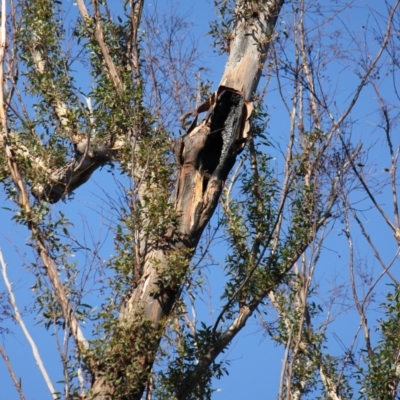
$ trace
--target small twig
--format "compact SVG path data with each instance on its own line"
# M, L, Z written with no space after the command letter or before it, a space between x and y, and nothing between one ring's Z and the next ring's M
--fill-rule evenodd
M3 347L0 344L0 353L4 360L12 380L17 390L21 400L25 400L25 396L24 396L20 382L21 381L18 381L15 375L14 371L10 362L9 358L4 351Z
M351 208L352 213L354 218L359 226L362 234L365 238L373 251L376 258L379 262L384 270L383 273L388 275L398 287L400 284L398 280L395 277L389 270L390 268L396 260L398 254L400 250L400 248L399 247L394 257L387 267L380 254L380 253L377 248L374 244L370 236L367 232L362 222L355 211Z
M352 293L355 305L360 316L363 329L367 352L372 359L373 353L370 340L369 330L366 317L364 308L360 304L359 298L358 297L355 279L354 272L354 250L352 237L350 231L350 225L348 216L346 208L344 208L344 216L346 229L345 232L347 238L349 249L349 262L351 283Z
M282 362L282 366L280 378L279 392L278 396L278 400L283 400L283 389L285 372L289 356L292 338L292 327L290 327L288 340L287 343L285 351L284 358Z

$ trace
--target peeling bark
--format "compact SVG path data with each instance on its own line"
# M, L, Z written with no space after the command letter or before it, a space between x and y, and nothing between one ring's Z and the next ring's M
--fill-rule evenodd
M259 81L274 27L284 0L259 0L255 1L237 0L235 20L229 56L221 82L215 94L195 111L196 116L189 130L175 145L175 153L179 166L174 195L171 200L180 219L179 224L161 240L147 245L147 250L141 248L144 260L140 275L132 283L132 290L121 307L119 319L122 327L135 327L130 337L133 351L129 360L137 371L131 390L125 399L140 400L144 389L166 321L181 291L181 285L193 254L205 227L213 215L226 180L240 152L245 145L252 108L252 97ZM123 141L117 143L110 139L102 141L96 137L82 136L73 137L80 132L68 131L67 109L62 99L56 99L52 106L62 125L75 144L75 156L63 167L55 170L44 163L45 180L32 188L33 195L40 200L55 203L86 182L96 169L118 158L118 152L124 145ZM107 372L100 359L96 366L89 357L88 366L93 376L91 395L100 400L113 399L113 381L107 381ZM121 80L105 43L97 1L94 3L96 26L93 34L101 49L106 69L114 83L116 92L121 92ZM183 255L182 273L170 283L162 284L162 277L172 269L171 256L177 253ZM148 352L142 353L136 345L141 339L141 326L150 326L155 333L145 344ZM43 73L45 57L37 46L34 56L39 74ZM78 5L83 18L89 18L84 1L78 0ZM61 304L67 321L70 314L69 303L62 298ZM86 342L79 336L80 332L70 321L78 345ZM127 381L122 367L116 374ZM198 114L205 113L204 118L198 123ZM215 356L223 349L223 344L216 351ZM52 285L57 289L58 281ZM34 161L41 165L43 160ZM139 9L144 4L140 0ZM30 153L22 155L30 158Z
M153 248L146 256L142 275L136 287L121 309L120 316L121 323L126 324L137 318L138 310L141 310L140 318L151 321L155 331L163 329L163 325L180 293L181 281L162 288L159 283L160 277L170 268L169 255L182 250L186 256L185 269L188 267L193 253L204 229L216 208L224 183L236 159L237 154L243 149L249 126L248 120L252 109L251 103L245 102L242 93L225 87L220 87L206 107L201 105L202 111L208 111L202 122L179 140L177 148L181 164L176 184L175 201L176 208L181 217L181 223L177 230L173 232L167 244L149 246ZM97 395L96 399L107 399L112 389L106 381L99 375L92 388L93 393ZM140 399L144 387L145 377L152 365L153 357L144 364L141 356L134 356L135 362L142 366L143 372L142 384L131 399ZM148 346L156 349L161 338L157 337L157 346Z
M252 108L251 103L245 104L243 94L230 88L221 86L211 100L207 115L200 124L181 139L179 156L182 164L180 167L175 196L176 208L181 217L180 233L189 238L191 243L195 245L200 237L215 208L224 183L235 162L237 154L243 149L249 127L248 122Z
M159 281L169 264L168 258L170 253L177 250L187 250L186 268L190 263L191 257L205 227L209 221L215 209L226 179L236 160L236 156L244 147L249 126L248 122L252 109L251 99L259 80L271 37L283 0L257 2L257 12L253 12L249 3L238 1L236 23L228 61L218 90L209 100L195 111L196 116L194 122L187 132L175 145L175 154L179 167L174 199L176 209L181 218L179 227L172 234L166 245L156 247L146 255L142 276L136 284L121 310L120 319L125 322L138 319L138 310L142 310L139 318L150 321L156 330L160 328L168 316L180 292L180 282L172 284L167 287L160 287ZM132 354L132 362L143 371L137 387L129 398L137 400L141 398L154 357L144 361L140 354ZM110 388L103 378L95 379L92 389L97 399L107 400ZM202 122L197 123L197 113L208 111ZM161 339L154 337L157 345ZM148 343L150 348L154 348L153 344Z
M182 161L177 180L175 198L177 210L181 217L181 221L179 229L172 233L168 244L163 244L163 248L156 248L146 256L142 277L137 287L121 312L121 320L128 319L140 303L144 308L144 316L154 322L157 329L161 320L168 315L180 290L179 286L166 288L155 298L150 294L160 291L157 278L168 265L168 253L183 250L191 255L197 244L206 225L214 212L226 178L244 144L243 140L248 130L248 120L251 110L251 106L244 103L242 94L225 88L220 88L220 93L215 95L215 100L211 105L205 118L196 128L181 139L180 154ZM158 264L156 269L154 265L155 259ZM190 256L186 262L190 264Z
M237 1L237 20L230 46L230 53L217 95L218 103L213 105L211 110L211 102L216 101L215 96L198 108L197 112L209 111L205 121L199 125L195 126L196 134L190 132L182 138L186 143L184 147L188 157L194 157L206 173L214 172L217 152L222 151L219 146L227 144L229 133L224 132L223 142L220 134L214 129L222 129L223 117L211 119L210 112L226 113L229 101L228 97L233 101L237 101L240 95L244 102L250 101L259 81L268 50L276 20L284 0L263 0L255 4L244 1ZM49 181L35 186L32 191L36 198L53 203L57 202L86 182L94 171L112 160L116 155L115 147L99 143L95 146L91 144L89 153L83 158L84 151L79 152L66 166L51 172ZM115 67L110 58L105 54L106 65L117 88L119 84L119 79ZM201 180L204 184L209 178L211 188L219 185L215 179L210 177L196 181L196 189ZM187 183L180 181L180 189L185 191L185 200L190 196ZM83 2L79 1L80 10L84 18L89 17ZM56 108L59 112L61 122L63 119L65 106L60 103ZM182 166L186 176L191 167L189 159ZM193 217L192 224L199 218L207 218L203 211L196 210L201 213ZM206 194L205 204L209 202L213 196L209 189ZM232 114L230 118L240 118L238 111ZM226 171L220 170L220 174L227 175ZM204 190L196 191L196 196ZM184 204L181 198L177 203ZM100 45L104 42L98 37ZM207 135L207 128L211 134ZM206 147L202 151L202 144ZM229 96L224 99L220 96ZM236 140L246 139L243 137Z

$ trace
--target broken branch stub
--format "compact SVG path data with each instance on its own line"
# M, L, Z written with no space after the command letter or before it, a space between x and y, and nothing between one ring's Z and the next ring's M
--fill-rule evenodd
M124 304L121 310L120 320L129 320L138 304L142 307L144 317L153 322L155 328L159 328L159 322L168 315L180 290L180 285L161 287L158 283L159 278L170 266L167 255L177 250L187 252L187 265L205 227L215 209L225 181L236 159L237 154L243 149L249 128L249 119L253 104L244 101L242 93L225 87L220 87L208 102L209 106L204 111L209 111L202 122L179 140L176 147L181 163L178 174L175 195L175 206L180 216L180 225L176 231L172 233L167 243L163 243L159 249L155 244L152 252L148 253L143 268L142 276L130 297Z
M177 211L181 216L180 233L189 238L193 246L196 245L205 226L209 220L217 204L220 193L230 171L236 160L236 156L243 149L249 128L248 122L252 108L252 104L244 100L243 93L231 88L220 86L216 94L205 104L209 104L208 110L204 110L204 105L199 107L200 111L208 111L203 121L181 138L178 156L181 162L175 194Z

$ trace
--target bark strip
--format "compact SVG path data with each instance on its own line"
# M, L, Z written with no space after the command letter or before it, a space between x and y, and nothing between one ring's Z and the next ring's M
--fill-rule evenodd
M163 275L170 267L169 255L176 250L186 250L186 268L190 263L191 257L205 227L209 221L215 209L226 179L236 160L236 156L244 146L249 126L248 120L252 109L251 98L257 86L270 43L271 37L283 0L249 2L237 0L236 18L229 58L218 90L197 112L208 111L202 122L197 123L198 115L187 133L175 144L175 155L180 166L175 191L175 206L180 218L180 224L163 246L153 247L152 251L146 255L142 276L133 289L129 298L122 307L120 316L122 323L133 322L139 319L150 322L156 331L162 328L180 292L181 280L165 287L159 286ZM132 355L132 360L141 376L129 399L140 400L155 357L145 357L139 352ZM111 387L99 374L92 385L92 393L100 400L110 398ZM157 348L160 337L155 335L152 343L147 343L150 349ZM140 340L139 336L134 341Z

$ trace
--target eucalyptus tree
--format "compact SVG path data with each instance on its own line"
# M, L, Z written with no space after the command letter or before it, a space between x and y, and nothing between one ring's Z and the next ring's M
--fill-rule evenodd
M64 393L55 393L50 381L48 385L54 398L117 399L186 399L211 398L213 377L222 377L226 368L219 358L253 314L261 315L265 306L273 307L281 320L277 328L264 325L273 339L287 348L279 393L280 398L298 398L319 388L331 398L350 398L349 381L344 379L337 363L324 353L324 331L316 329L312 322L317 310L308 299L312 294L312 275L330 222L340 217L347 220L352 208L349 195L360 158L361 144L348 142L342 130L365 85L374 75L384 52L391 42L398 1L387 12L387 20L376 56L366 61L347 107L335 118L316 74L304 21L310 6L305 0L288 2L287 13L293 15L294 65L285 60L285 30L275 30L284 0L224 0L215 2L221 19L209 27L217 50L228 53L224 72L215 91L185 74L197 60L195 50L174 56L175 32L185 26L177 16L167 24L158 24L160 15L144 13L145 0L129 0L118 6L104 0L76 1L77 13L68 10L68 3L54 0L12 1L2 1L1 94L2 145L0 175L7 198L13 202L14 221L30 230L29 244L38 258L29 268L34 272L36 299L44 326L53 328L73 345L60 355L64 370ZM85 305L87 277L80 272L84 266L71 260L77 244L66 215L52 212L55 203L74 201L73 195L101 167L115 168L128 185L120 188L120 200L110 199L111 207L118 209L118 221L112 223L116 253L107 263L107 283L100 287L104 297L98 310ZM224 232L225 247L229 249L224 267L227 275L220 312L212 324L195 324L188 316L184 294L201 284L193 273L210 245L198 246L219 205L218 229ZM275 74L288 112L289 137L284 150L282 176L277 176L268 153L272 139L264 134L267 115L263 103L265 88L256 93L262 73ZM292 83L289 103L283 94L281 71L289 72ZM90 86L84 89L78 77L83 68L90 78ZM20 396L24 396L18 379L13 379ZM160 27L166 30L166 40L160 40ZM93 335L83 328L85 323L93 327ZM396 378L392 376L391 391L396 390ZM161 68L159 57L169 60ZM12 287L8 284L9 297L13 298ZM371 350L371 358L382 354ZM352 376L363 373L360 366Z

